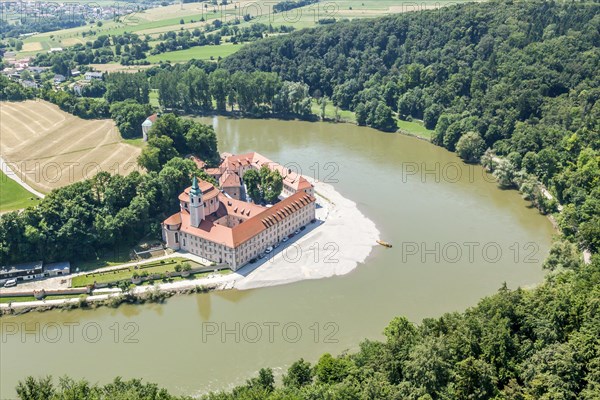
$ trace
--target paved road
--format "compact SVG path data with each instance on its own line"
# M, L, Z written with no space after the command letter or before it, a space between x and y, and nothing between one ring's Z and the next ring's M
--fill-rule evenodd
M204 265L210 265L210 261L207 260L193 254L182 251L174 252L173 253L151 258L145 260L135 261L114 266L105 267L90 271L77 272L69 275L48 278L39 280L35 280L28 282L20 282L17 286L9 288L0 288L3 293L9 293L30 290L56 290L69 288L71 280L74 277L94 272L103 272L125 268L154 262L166 259L170 259L180 257L191 260Z

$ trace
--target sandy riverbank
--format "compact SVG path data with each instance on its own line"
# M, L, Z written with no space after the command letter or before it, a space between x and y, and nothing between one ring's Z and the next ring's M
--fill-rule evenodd
M296 239L283 244L275 250L274 254L263 261L261 265L248 274L243 271L247 268L253 268L252 263L238 271L246 276L236 281L234 287L238 289L249 289L290 283L308 279L318 279L347 274L354 269L368 257L379 238L379 232L374 223L363 215L354 202L344 197L329 184L311 181L315 186L317 201L317 223L309 225L306 231Z
M298 235L277 247L273 253L253 264L248 264L237 271L226 275L215 275L199 279L187 280L135 287L132 292L138 295L150 290L176 291L194 288L198 286L209 287L215 290L238 289L243 290L285 284L310 279L318 279L347 274L353 270L368 257L379 238L379 232L374 223L362 214L354 202L344 197L329 184L311 181L315 186L317 201L316 222L311 224ZM12 303L12 308L25 307L41 307L77 302L76 298L43 301L21 302ZM11 290L24 290L26 286L34 286L36 290L59 288L59 277L27 283ZM200 262L197 256L183 252L174 253L143 262L150 262L165 258L183 257ZM116 296L120 294L118 289L114 289L113 293L89 296L88 301L105 300L110 296ZM0 308L6 308L9 304L0 304ZM107 267L107 270L123 266Z

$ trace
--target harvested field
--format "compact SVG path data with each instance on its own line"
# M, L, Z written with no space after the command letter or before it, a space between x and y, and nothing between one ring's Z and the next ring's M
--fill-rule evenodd
M137 168L136 159L142 149L125 143L112 120L84 120L62 111L56 105L43 101L26 101L24 102L0 102L0 143L2 156L11 167L26 183L43 192L48 192L54 189L92 176L99 171L126 174Z

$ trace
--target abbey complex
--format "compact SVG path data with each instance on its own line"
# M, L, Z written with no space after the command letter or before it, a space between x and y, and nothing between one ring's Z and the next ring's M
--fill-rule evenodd
M313 185L300 175L256 153L233 155L224 153L219 168L207 168L206 172L219 182L219 189L209 182L194 178L191 186L187 188L179 195L180 211L166 219L162 225L163 239L168 247L175 250L184 250L216 263L227 263L232 270L236 270L315 219L315 201ZM264 166L278 171L283 178L282 199L274 205L266 207L247 201L243 181L244 173L250 169L259 169ZM195 160L202 167L201 161Z

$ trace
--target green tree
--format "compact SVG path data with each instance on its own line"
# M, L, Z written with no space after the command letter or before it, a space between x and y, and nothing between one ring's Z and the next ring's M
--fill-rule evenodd
M250 169L244 173L243 178L244 183L246 186L249 195L252 200L256 203L262 200L263 196L260 185L261 181L261 177L259 173L254 169Z
M515 180L517 176L517 172L515 168L511 162L505 159L501 159L497 164L495 169L493 173L494 177L498 180L498 183L501 188L510 188L515 186Z
M19 382L16 389L17 394L21 400L44 400L51 399L55 392L51 377L40 378L36 379L30 376L22 382Z
M461 361L456 365L454 393L455 398L461 399L484 400L494 398L498 393L495 371L491 365L482 360L470 357Z
M548 256L543 264L543 268L552 271L565 269L568 270L573 270L577 269L581 261L581 255L576 245L565 240L556 240L552 245Z
M261 179L261 191L263 195L263 199L268 203L272 203L276 202L283 189L283 179L277 170L271 170L267 167L263 166L259 172Z
M123 102L116 102L111 105L110 110L111 117L115 122L121 134L124 138L141 137L141 125L150 114L153 111L149 105L142 105L133 100L128 100Z
M374 128L390 132L394 132L398 129L396 121L392 113L391 108L384 104L380 102L375 110L372 124L371 124Z
M192 152L200 157L204 160L210 162L218 162L218 154L216 134L212 126L200 124L194 124L185 134L187 145Z
M154 171L158 172L166 162L178 155L177 151L173 146L173 140L166 136L161 136L159 137L151 137L148 141L148 145L142 151L142 152L138 158L138 164L150 171Z
M300 359L292 364L283 378L283 382L284 386L289 387L293 387L297 388L306 385L310 384L312 381L312 369L310 363Z
M231 89L231 79L228 71L223 69L217 69L210 74L209 77L210 91L216 103L216 107L218 111L226 111L226 106L227 96Z
M468 132L461 136L456 145L456 151L459 156L466 162L473 163L478 162L486 149L486 145L484 141L478 133L474 132Z
M247 381L247 386L251 388L257 388L264 391L268 392L272 392L274 389L274 380L273 371L269 368L262 368L259 370L259 374L257 378L253 378Z
M325 384L329 384L341 382L349 373L351 368L351 363L349 360L342 358L334 358L330 353L325 353L320 358L314 368L314 374L318 382Z

